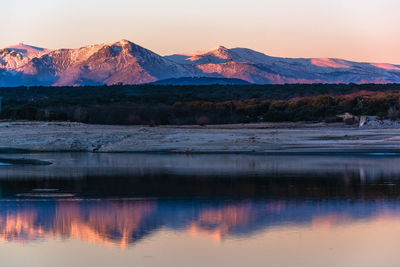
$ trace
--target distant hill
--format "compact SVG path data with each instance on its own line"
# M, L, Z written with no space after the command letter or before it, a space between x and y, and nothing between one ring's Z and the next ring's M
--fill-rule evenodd
M151 83L151 84L156 85L211 85L215 84L222 85L249 85L250 83L246 81L240 79L228 78L219 78L197 77L183 77L181 78L173 78L169 79L161 80Z
M236 79L256 84L338 83L400 83L400 66L386 63L362 63L332 58L284 58L274 57L246 48L236 48L230 49L220 46L210 51L178 54L163 57L149 50L127 40L121 40L117 42L86 46L76 49L65 49L51 50L22 44L6 47L0 50L0 87L26 85L64 86L128 84L142 84L163 81L159 83L170 84L172 80L182 84L197 82L194 84L211 84L203 78L216 78L219 84L225 84L225 79ZM227 84L239 84L232 80ZM185 77L198 77L190 80Z

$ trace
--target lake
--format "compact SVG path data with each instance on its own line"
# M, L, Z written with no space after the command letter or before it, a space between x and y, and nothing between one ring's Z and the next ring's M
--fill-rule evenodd
M313 155L189 154L104 154L82 153L39 153L35 154L4 154L0 160L0 248L1 266L398 266L400 238L400 157L394 154ZM50 165L30 165L30 160L53 163Z

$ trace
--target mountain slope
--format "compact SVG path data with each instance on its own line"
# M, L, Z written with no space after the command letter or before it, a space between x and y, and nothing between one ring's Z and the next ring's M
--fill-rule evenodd
M230 49L220 46L208 51L167 56L163 57L125 39L112 43L87 46L77 49L64 49L52 50L21 44L0 49L0 86L38 85L57 86L72 85L133 84L151 83L161 80L175 81L180 84L179 78L188 78L185 83L191 80L195 83L197 78L218 78L239 79L250 83L263 84L308 83L400 83L400 66L384 63L362 63L330 58L284 58L274 57L246 48L236 48Z
M33 58L21 66L17 66L14 70L22 75L21 84L28 85L36 84L61 86L66 85L93 85L123 83L126 84L135 84L146 83L169 78L176 78L184 76L192 76L189 68L176 63L162 57L144 48L126 40L122 40L114 43L89 46L76 49L65 49L55 50Z
M254 83L272 83L276 84L285 83L348 83L352 82L356 83L375 82L400 82L400 66L389 64L361 63L329 58L315 58L311 59L301 58L281 58L268 56L259 52L244 48L239 48L229 49L222 46L206 52L182 54L167 56L167 58L181 64L194 65L205 73L225 77L242 79Z

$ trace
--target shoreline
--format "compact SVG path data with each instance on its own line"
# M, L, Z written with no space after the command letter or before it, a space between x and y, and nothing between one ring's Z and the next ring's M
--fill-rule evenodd
M123 153L169 153L258 154L363 154L379 153L400 154L400 128L358 128L341 124L309 123L269 123L201 126L159 126L155 127L143 126L128 126L92 125L80 123L60 122L0 122L0 153L65 152Z

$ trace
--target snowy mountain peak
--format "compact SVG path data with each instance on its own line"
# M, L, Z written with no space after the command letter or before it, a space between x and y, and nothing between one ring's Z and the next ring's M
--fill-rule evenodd
M270 59L271 57L259 52L250 49L244 48L237 48L229 49L223 46L219 46L211 50L201 52L181 54L176 55L168 56L170 59L180 63L193 63L200 64L209 63L213 64L226 63L232 61L243 63L252 63L256 64L260 63L264 63Z
M36 56L44 54L50 52L51 50L34 46L28 45L22 43L18 43L20 44L8 46L3 49L8 49L8 50L17 52L22 54L30 58L36 57Z
M228 51L229 49L224 46L220 45L211 50L218 51Z
M43 55L50 52L50 50L33 46L27 45L20 43L21 44L9 46L2 49L0 49L0 69L12 70L20 68L25 65L31 60L36 57Z
M135 46L140 47L140 46L130 41L125 39L121 39L121 40L115 42L103 44L103 46L111 46L128 47Z
M190 54L183 54L179 56L183 57L187 57L184 60L192 63L200 64L211 63L221 63L228 62L234 60L235 56L231 51L231 50L223 46L219 46L209 51L199 52L198 52Z
M132 42L126 39L122 39L116 42L117 43L123 45L129 44L133 43Z

